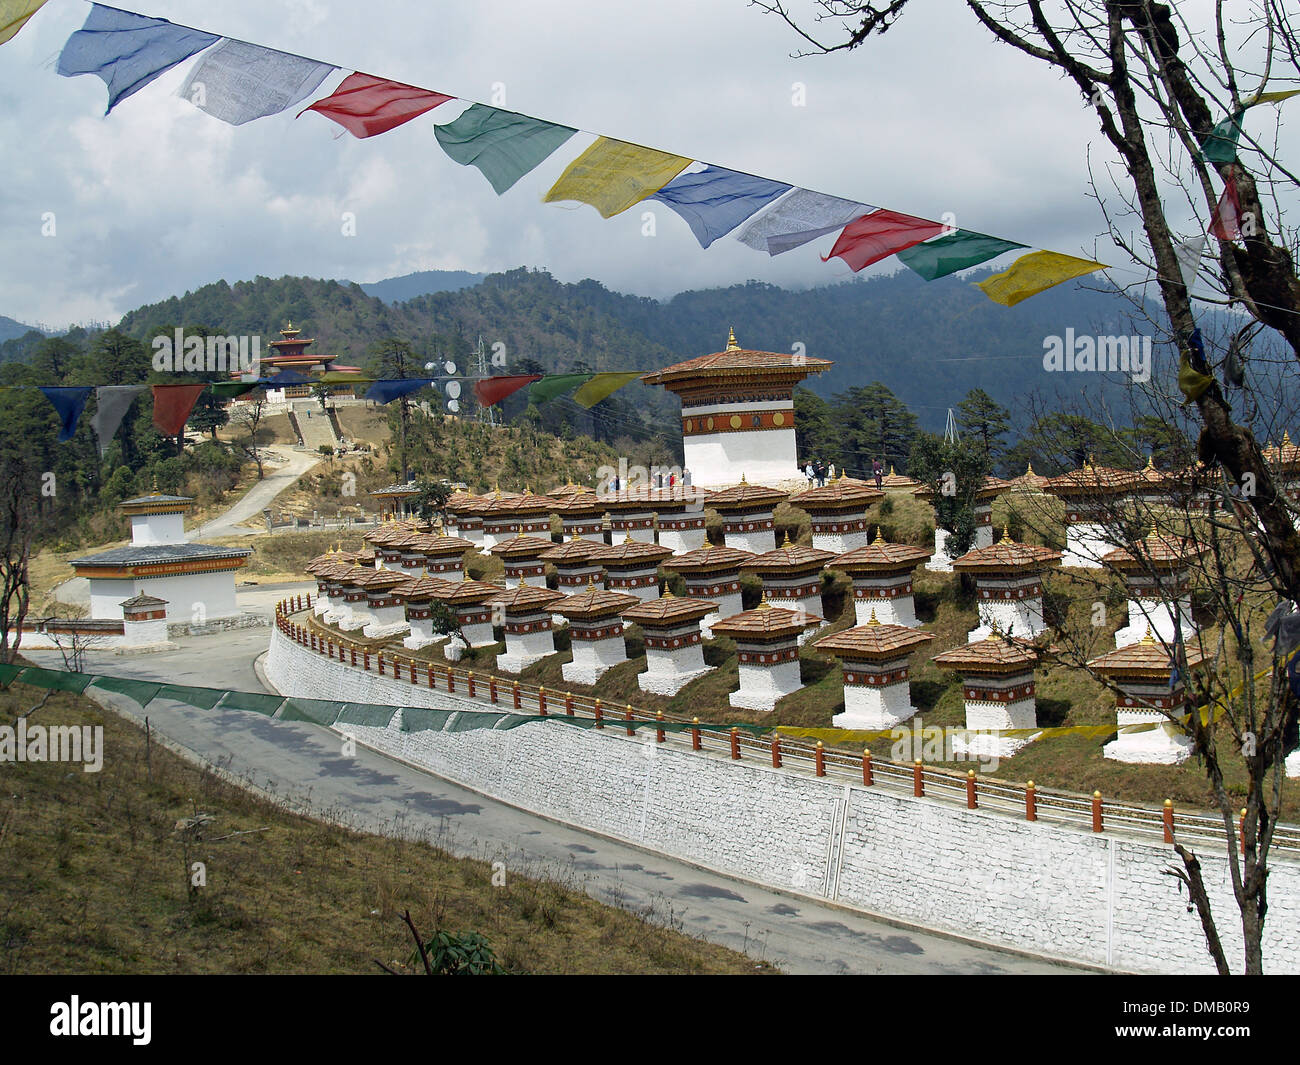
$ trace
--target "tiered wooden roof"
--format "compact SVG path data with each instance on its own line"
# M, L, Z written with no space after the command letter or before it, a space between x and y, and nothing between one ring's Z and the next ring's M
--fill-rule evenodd
M514 588L500 589L487 601L493 604L503 606L507 612L526 613L540 611L547 608L557 600L566 598L564 593L541 586L530 585L523 580Z
M843 658L885 661L901 657L935 638L933 634L905 626L881 623L877 619L873 610L868 624L834 633L819 640L814 645L819 650L828 650Z
M1049 478L1036 474L1031 461L1027 463L1026 473L1012 479L1009 482L1014 489L1025 491L1041 491L1044 485L1048 482Z
M889 473L882 477L881 486L884 490L905 491L914 491L921 486L919 482L905 475L897 474L893 465L891 464Z
M727 513L770 509L783 502L788 498L787 493L770 487L747 484L742 474L742 480L739 484L711 493L707 500L707 505L723 514Z
M1210 548L1189 537L1160 535L1153 525L1146 537L1132 545L1132 549L1118 548L1103 555L1100 561L1123 572L1141 572L1148 569L1163 570L1175 570L1184 568Z
M753 553L739 549L723 546L717 546L707 541L703 546L674 557L665 559L661 564L665 569L672 569L687 575L738 570L744 562L755 557Z
M626 567L655 565L672 555L672 549L658 544L635 540L628 536L622 543L606 546L600 556L600 563L607 567Z
M1004 527L1003 536L999 541L987 547L976 549L952 561L953 569L975 572L1020 571L1029 572L1042 570L1061 558L1061 552L1045 547L1014 542L1009 536L1008 530Z
M520 534L498 543L489 549L490 553L506 559L534 559L556 546L550 539L526 534Z
M911 545L887 542L883 538L882 530L878 526L876 536L871 543L834 557L829 566L840 569L852 576L902 572L913 569L934 555L931 550Z
M885 497L872 483L847 477L841 472L839 476L823 485L798 492L789 499L790 504L811 513L834 513L864 510Z
M582 565L600 561L609 549L607 545L575 536L559 544L553 544L539 557L545 561L561 565Z
M451 582L438 577L424 574L418 577L408 578L407 582L394 588L394 596L409 602L427 602L434 598L436 592L460 582Z
M825 372L833 363L829 360L788 353L766 352L740 348L731 330L726 350L701 356L680 362L642 376L641 381L649 385L660 385L680 395L686 396L694 392L715 390L719 384L742 383L750 379L771 385L792 387L810 375Z
M823 621L820 617L804 612L773 606L764 599L756 608L714 622L710 628L714 636L728 636L734 639L768 641L792 637L810 628L815 628Z
M653 628L666 628L701 619L718 608L718 604L707 600L685 597L677 597L665 589L663 596L654 600L644 601L623 611L622 616L624 620Z
M1022 639L1010 639L995 629L986 639L958 646L933 657L931 661L940 667L953 669L965 673L981 675L1004 675L1020 673L1037 663L1039 654L1030 642Z
M469 603L482 603L503 590L500 585L471 579L467 569L460 582L451 581L445 582L445 586L432 590L432 598L453 604Z
M1109 467L1099 466L1090 458L1080 469L1067 472L1049 479L1042 487L1044 492L1066 498L1088 496L1123 495L1139 485L1139 476L1136 472Z
M791 542L787 533L784 543L774 550L756 555L741 564L741 569L753 571L765 575L777 575L819 571L827 562L836 557L834 552L829 551Z
M620 614L640 601L636 596L599 588L590 580L588 587L581 592L571 595L554 604L552 609L570 619L585 619L598 618Z
M1160 680L1169 678L1172 666L1171 658L1168 652L1154 637L1149 628L1143 639L1090 661L1088 665L1104 676L1116 679ZM1198 647L1184 645L1187 664L1190 669L1202 664L1204 656Z

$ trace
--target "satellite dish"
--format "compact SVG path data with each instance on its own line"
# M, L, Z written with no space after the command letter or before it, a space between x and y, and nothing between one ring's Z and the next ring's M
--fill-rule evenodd
M446 391L449 397L454 401L461 395L462 387L460 382L454 380L447 383L446 387Z
M432 370L436 367L436 363L432 362L428 362L424 364L424 370Z
M456 364L450 360L445 363L445 372L450 375L454 375L458 372Z
M448 409L453 413L459 412L459 402L455 399L450 399L447 404Z

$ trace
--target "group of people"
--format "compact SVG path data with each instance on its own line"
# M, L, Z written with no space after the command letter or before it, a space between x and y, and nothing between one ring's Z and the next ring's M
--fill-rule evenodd
M827 481L835 479L835 467L833 463L829 464L824 463L817 459L812 459L806 463L803 472L808 481L810 486L824 486ZM882 482L884 474L884 467L879 459L872 459L872 476L878 489L882 488Z

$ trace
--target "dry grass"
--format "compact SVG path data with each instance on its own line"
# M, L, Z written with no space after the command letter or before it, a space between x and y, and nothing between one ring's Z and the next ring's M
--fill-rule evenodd
M427 840L356 832L300 817L186 763L155 744L147 773L142 730L79 696L55 693L32 722L104 725L106 753L103 771L93 775L51 763L0 763L0 972L22 973L379 973L375 961L408 970L412 944L399 916L408 907L422 932L475 930L485 935L506 969L519 973L730 973L770 971L739 954L680 934L680 920L665 904L640 917L586 897L575 868L541 869L506 853L506 886L493 887L490 862L453 858ZM7 722L40 698L18 684L0 695L0 707ZM201 839L186 846L177 823L200 812L212 818ZM208 886L189 896L188 862L205 862Z

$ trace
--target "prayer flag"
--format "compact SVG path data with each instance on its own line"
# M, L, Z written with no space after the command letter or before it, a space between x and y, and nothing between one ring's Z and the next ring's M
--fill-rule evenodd
M93 386L63 387L37 386L54 407L60 418L61 428L57 438L59 442L65 442L73 437L88 398L94 390Z
M334 66L299 56L232 39L224 38L196 64L178 94L211 116L233 125L239 125L280 112L297 103L316 90Z
M1241 209L1235 179L1230 176L1225 183L1225 187L1215 211L1215 215L1208 232L1219 239L1229 241L1239 239L1241 235Z
M664 202L687 222L699 243L704 248L739 225L777 197L790 190L793 186L709 165L704 170L696 173L681 174L649 198Z
M1190 295L1196 285L1199 267L1207 241L1206 236L1202 234L1179 243L1175 244L1175 254L1179 263L1181 277L1187 291Z
M258 381L231 381L227 382L215 382L209 383L208 387L214 395L224 399L231 399L245 394L260 386Z
M481 171L499 196L547 158L575 133L575 129L475 103L452 122L435 126L435 135L444 152L454 161L462 165L473 165Z
M993 301L1005 306L1012 306L1067 280L1106 268L1105 264L1053 252L1040 250L1023 255L1014 261L1008 269L976 284Z
M173 25L166 20L147 17L95 4L92 8L83 27L70 36L58 58L58 74L69 77L84 74L95 74L105 81L109 95L107 114L122 100L141 89L169 69L220 40L216 35Z
M101 456L106 453L109 444L116 433L125 415L137 396L144 391L145 385L108 385L96 388L96 410L91 420L92 429L96 436Z
M473 389L476 399L480 406L486 407L494 405L520 389L542 379L542 375L514 375L490 377L475 382Z
M845 227L828 256L821 257L824 262L833 257L841 257L855 273L891 255L944 232L947 227L942 224L885 209L881 209L857 219Z
M171 385L151 385L154 403L153 423L163 435L171 437L177 436L181 433L198 397L207 386L202 383L197 384Z
M633 371L631 372L617 372L599 373L575 392L574 401L583 407L589 409L606 398L614 392L641 377L644 371Z
M363 398L385 404L428 386L436 379L428 378L414 378L410 379L383 379L374 381Z
M827 234L837 231L850 222L873 210L872 206L800 188L796 189L748 223L736 235L736 239L750 247L773 256L791 250Z
M355 137L364 138L384 133L413 119L454 98L450 96L359 72L347 76L331 95L313 103L299 113L299 117L307 111L316 111L342 126Z
M1230 163L1236 158L1238 142L1242 131L1241 121L1245 111L1244 107L1238 109L1234 114L1224 119L1214 127L1201 143L1202 154L1207 162L1216 165Z
M0 44L9 40L17 34L36 11L44 4L47 0L0 0Z
M897 256L907 267L929 281L981 264L1008 251L1025 245L973 232L959 230L950 234L900 251Z
M543 198L544 202L572 200L593 205L606 219L620 213L662 188L691 163L692 159L601 136L570 164Z
M573 373L565 374L547 375L532 385L529 391L529 403L536 404L550 401L566 392L570 391L591 380L595 375L591 373Z

